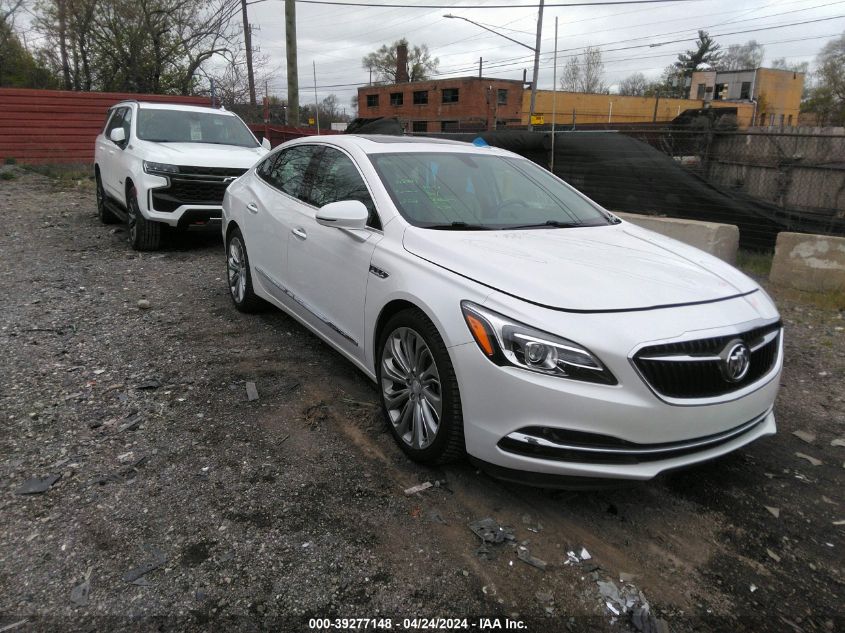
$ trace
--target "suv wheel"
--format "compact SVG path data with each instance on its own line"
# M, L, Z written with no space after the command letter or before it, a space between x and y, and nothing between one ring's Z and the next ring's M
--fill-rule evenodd
M128 237L130 245L134 250L143 251L150 251L157 250L161 247L162 226L160 223L148 220L143 217L137 202L137 192L134 186L130 190L127 197L128 231Z
M391 317L382 330L377 349L377 376L384 414L394 438L405 453L415 461L428 464L439 464L457 460L465 454L462 413L458 382L446 348L434 324L419 309L406 309Z
M243 236L239 229L233 229L229 235L226 243L227 263L227 280L232 300L237 310L246 313L254 313L260 311L264 306L263 300L254 293L250 270L249 261Z
M102 224L113 224L119 221L119 218L106 206L106 196L99 171L97 171L95 175L96 187L96 195L97 215Z

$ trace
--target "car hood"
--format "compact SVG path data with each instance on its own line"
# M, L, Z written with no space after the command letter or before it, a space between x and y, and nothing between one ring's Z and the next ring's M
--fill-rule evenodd
M203 143L160 143L145 141L145 159L152 161L180 165L213 167L249 168L268 152L264 147L247 148L238 146Z
M561 310L594 312L631 310L714 301L754 291L758 288L756 283L729 265L697 249L625 222L614 226L498 231L445 231L408 227L402 242L409 253L494 289L533 303Z

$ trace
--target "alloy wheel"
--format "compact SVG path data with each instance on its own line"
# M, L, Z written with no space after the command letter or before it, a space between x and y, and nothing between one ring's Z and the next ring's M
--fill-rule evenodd
M381 366L381 386L384 403L391 423L402 441L414 449L425 449L435 440L440 425L442 410L442 392L439 372L432 352L420 334L411 328L399 327L387 337L382 351Z
M233 237L230 242L227 263L227 268L230 291L236 303L242 303L244 299L246 291L246 281L247 275L245 254L243 244L239 237Z

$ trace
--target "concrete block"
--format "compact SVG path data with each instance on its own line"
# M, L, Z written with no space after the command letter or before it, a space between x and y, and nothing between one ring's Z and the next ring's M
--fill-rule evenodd
M619 217L634 224L680 241L704 251L721 259L731 264L735 264L739 243L739 231L737 226L727 224L635 214L618 212L613 213Z
M774 284L810 291L832 291L845 290L845 238L819 235L782 232L778 234L770 278Z

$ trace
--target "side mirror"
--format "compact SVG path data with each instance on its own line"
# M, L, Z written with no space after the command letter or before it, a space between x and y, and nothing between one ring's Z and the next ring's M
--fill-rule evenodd
M265 137L264 137L261 142L261 146L269 151L270 149L271 151L272 147L270 140Z
M118 144L123 143L126 139L126 135L124 129L121 127L117 127L111 131L109 136L110 140Z
M355 200L344 200L327 204L319 209L316 216L316 220L320 225L345 229L362 229L366 227L366 223L369 215L366 207L362 202Z

